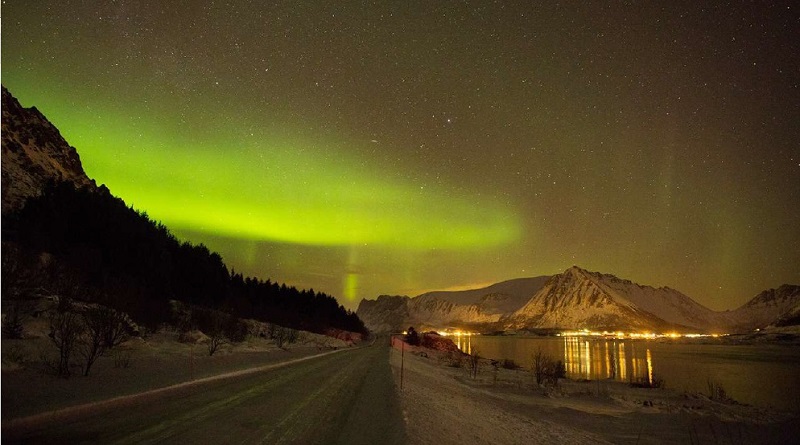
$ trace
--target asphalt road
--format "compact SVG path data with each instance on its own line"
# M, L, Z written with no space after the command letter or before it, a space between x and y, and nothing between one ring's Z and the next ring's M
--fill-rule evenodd
M2 443L102 443L131 444L154 443L187 444L399 444L407 441L399 400L394 388L389 363L390 349L379 340L374 345L352 350L347 350L247 376L232 378L169 392L135 403L97 409L60 419L48 419L17 429L3 427Z

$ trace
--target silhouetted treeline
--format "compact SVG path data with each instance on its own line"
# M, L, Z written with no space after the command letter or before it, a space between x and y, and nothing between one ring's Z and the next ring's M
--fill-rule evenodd
M224 310L238 317L256 319L294 328L318 332L333 328L357 332L367 332L356 313L346 310L331 296L311 290L302 290L229 272L221 257L204 246L179 242L163 224L152 222L146 214L137 212L102 187L99 191L77 190L69 183L54 183L47 187L41 197L29 199L20 211L3 216L4 272L13 269L14 281L31 288L42 287L48 291L81 300L101 302L125 311L143 324L153 326L170 321L169 299L179 300L191 304Z

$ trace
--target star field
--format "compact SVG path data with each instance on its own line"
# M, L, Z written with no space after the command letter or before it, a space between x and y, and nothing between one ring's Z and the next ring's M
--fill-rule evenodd
M268 3L256 2L6 1L2 4L2 82L24 105L38 107L78 150L88 175L184 238L216 249L236 271L329 292L353 309L359 298L485 284L518 277L557 273L574 264L648 284L676 288L713 309L734 308L762 290L800 281L800 23L800 8L790 2L706 5L692 1L598 4L547 2L543 5L468 2Z

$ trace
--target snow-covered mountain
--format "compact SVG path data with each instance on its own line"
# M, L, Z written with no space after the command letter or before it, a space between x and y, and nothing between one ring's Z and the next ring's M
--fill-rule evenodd
M13 97L3 85L2 92L2 212L19 208L28 197L39 196L48 181L55 180L72 182L78 187L96 187L95 182L87 177L83 169L77 151L66 142L56 127L47 120L35 107L25 108Z
M528 301L530 297L540 289L549 278L545 277L525 278L505 281L484 288L460 291L438 291L425 293L413 298L405 296L381 296L376 300L362 300L357 310L357 314L369 329L378 332L401 330L413 325L419 329L430 329L459 328L495 325L502 319L510 315Z
M500 314L511 314L527 302L533 294L543 286L550 277L546 276L539 277L514 279L494 284L485 288L457 291L435 291L422 294L415 298L426 300L439 300L451 303L455 305L475 305L485 313Z
M357 309L357 315L364 323L367 328L374 332L396 332L405 329L410 320L408 306L409 296L397 296L381 295L375 300L362 299Z
M399 330L409 326L425 329L462 328L474 327L494 330L555 328L564 329L621 330L720 332L744 332L770 325L797 324L800 313L800 286L786 285L763 292L737 310L718 312L705 307L679 291L666 287L655 288L634 283L612 275L589 271L574 266L555 276L512 280L479 289L454 292L430 292L414 298L381 296L376 300L362 300L357 313L369 328L376 331Z
M508 328L581 328L614 330L621 329L638 329L657 330L691 328L707 329L718 325L716 313L677 291L666 287L656 288L641 285L606 274L592 272L573 266L564 272L553 276L544 287L506 321Z
M770 325L779 325L796 324L800 309L800 285L783 285L776 289L771 289L761 292L748 302L735 310L727 313L730 328L737 331L749 330L766 327Z

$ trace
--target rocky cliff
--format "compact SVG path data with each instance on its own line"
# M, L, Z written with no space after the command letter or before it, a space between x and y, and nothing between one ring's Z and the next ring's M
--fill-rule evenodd
M83 169L77 151L66 142L56 127L47 120L35 107L23 108L14 96L3 85L2 90L2 212L20 208L28 197L38 196L49 180L73 182L78 187L96 187L95 181L88 178Z

